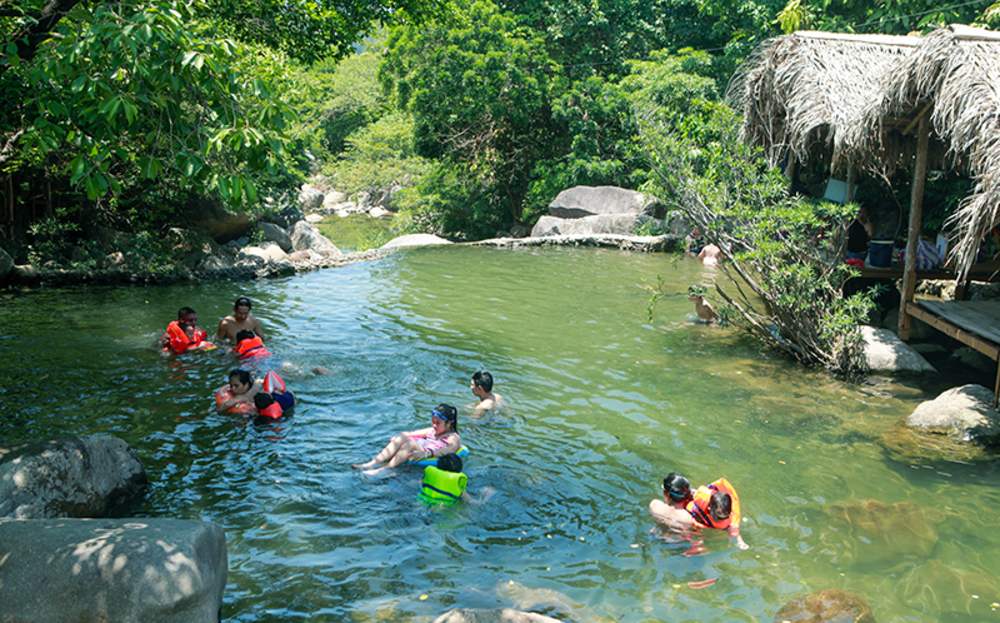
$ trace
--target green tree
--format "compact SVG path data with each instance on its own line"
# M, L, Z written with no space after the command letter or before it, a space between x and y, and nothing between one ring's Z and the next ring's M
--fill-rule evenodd
M386 60L382 70L383 80L398 106L413 114L417 154L425 157L444 160L450 172L439 175L443 184L462 176L462 202L449 209L469 211L468 218L453 219L448 222L480 223L465 232L492 235L494 225L519 221L533 163L549 153L552 77L558 69L549 59L540 38L487 0L476 0L461 4L449 18L432 22L423 28L404 27L391 30L388 40Z

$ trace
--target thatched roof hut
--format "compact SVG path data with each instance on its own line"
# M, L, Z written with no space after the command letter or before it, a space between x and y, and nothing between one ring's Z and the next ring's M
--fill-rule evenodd
M845 139L855 157L864 159L868 165L889 172L900 164L900 144L907 140L911 146L915 141L909 134L921 116L928 115L931 135L946 146L949 164L968 173L976 183L973 194L966 198L947 223L953 238L952 255L960 275L966 274L975 261L980 242L990 229L1000 223L1000 33L957 25L937 30L923 38L920 46L895 62L883 76L873 99L871 94L859 121L848 129Z
M881 81L886 72L922 42L918 37L871 35L852 35L807 31L802 31L778 37L763 43L733 80L728 91L728 99L745 114L742 130L744 140L763 147L770 163L777 166L791 152L799 161L807 161L812 148L819 144L825 149L832 149L833 161L838 162L847 150L844 143L848 127L859 122L866 106L881 87Z

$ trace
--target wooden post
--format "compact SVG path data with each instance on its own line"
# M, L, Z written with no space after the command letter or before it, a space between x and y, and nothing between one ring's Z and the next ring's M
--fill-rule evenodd
M907 244L905 255L905 266L902 283L902 294L899 313L898 336L905 341L909 339L911 320L906 307L913 301L916 282L916 258L922 223L922 207L927 170L929 138L929 108L922 111L919 121L917 141L917 150L912 185Z
M794 186L795 177L797 172L797 160L795 154L789 151L788 158L784 172L789 181L788 187L790 191Z
M847 169L846 190L845 204L853 201L856 188L856 171L853 163L848 163Z

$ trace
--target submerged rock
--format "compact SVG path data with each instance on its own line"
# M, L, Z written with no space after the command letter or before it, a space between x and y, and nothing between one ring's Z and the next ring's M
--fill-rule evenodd
M410 234L395 238L383 245L381 249L391 249L439 245L448 245L453 243L443 238L430 234Z
M836 589L829 589L812 593L792 601L782 607L775 616L774 623L876 623L871 608L863 598L848 592Z
M865 346L865 353L868 366L872 371L883 372L911 372L916 373L935 372L934 367L922 356L901 340L889 330L864 325L860 327Z
M75 437L8 449L0 448L0 517L31 519L59 517L101 517L121 503L140 494L147 484L147 475L133 450L122 440L109 435L100 434L83 437Z
M536 613L524 612L511 609L454 609L434 619L434 623L560 623L559 620Z
M662 216L662 203L654 196L615 186L577 186L561 191L549 205L549 212L551 216L569 219L576 219L596 215L651 215Z
M983 621L995 619L996 614L989 604L1000 601L1000 586L995 575L982 571L974 571L959 569L938 560L931 560L917 565L901 579L900 585L907 604L917 611L927 612L932 611L944 615L958 616L965 620Z
M826 554L833 563L839 566L878 566L894 563L904 558L925 559L931 554L939 538L934 520L924 509L909 502L885 503L879 500L869 499L829 505L823 509L826 516L820 539Z
M1000 413L993 406L994 396L992 391L980 385L969 384L947 390L934 399L920 404L906 419L907 426L929 433L950 434L964 441L976 441L986 445L996 445L1000 440Z
M215 623L220 620L220 611L227 574L226 539L221 528L211 523L172 519L47 519L0 521L0 617L0 621L43 621L47 623L107 622L124 623Z

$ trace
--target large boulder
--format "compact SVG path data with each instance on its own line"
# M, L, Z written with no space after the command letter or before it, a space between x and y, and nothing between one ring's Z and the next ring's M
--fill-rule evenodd
M626 214L635 216L644 215L662 217L664 211L662 203L654 196L614 186L576 186L559 193L549 206L549 214L557 217L573 219L596 215Z
M304 220L311 224L315 224L319 223L323 221L324 217L322 214L307 214Z
M927 432L949 434L966 441L976 440L992 446L1000 441L1000 414L994 406L994 396L991 390L980 385L970 384L947 390L933 400L922 402L906 419L907 426Z
M542 216L535 225L531 232L531 237L539 237L561 235L592 235L607 234L632 235L639 223L647 217L634 214L605 214L603 215L595 215L578 218L564 218L547 215Z
M220 206L212 203L199 203L188 208L188 214L180 217L182 222L189 223L192 227L205 233L221 243L236 239L247 234L253 225L253 220L246 213L232 213Z
M872 371L893 373L900 372L911 372L916 373L935 372L934 368L925 358L887 329L877 328L865 325L860 328L865 344L865 353L868 366Z
M383 245L381 249L392 249L453 244L448 240L432 234L410 234L395 238Z
M863 598L848 592L836 589L829 589L809 594L785 604L775 616L774 623L876 623L871 608Z
M272 242L268 242L258 246L248 246L241 249L240 253L244 255L259 257L267 262L279 262L286 259L287 255L280 246Z
M26 521L12 520L0 521L0 614L0 621L62 623L95 622L135 623L218 623L227 574L227 555L224 532L216 525L197 521L165 519L47 519Z
M298 221L292 229L291 236L294 251L306 250L310 249L328 257L335 257L343 255L340 251L331 241L321 234L317 228L311 224L305 221Z
M506 609L456 609L449 611L435 619L433 623L560 623L559 620L544 615L505 608Z
M291 239L287 231L280 226L273 223L262 222L257 225L263 235L264 241L273 242L287 253L294 251Z
M6 449L0 447L0 518L31 519L62 517L100 517L142 492L147 484L147 475L133 450L122 440L109 435L100 434L83 437L75 437Z
M325 197L323 192L319 189L309 184L303 184L299 193L299 204L304 212L311 212L320 209L323 205Z
M11 256L2 248L0 248L0 282L2 282L13 269L14 265L14 262Z
M322 214L334 214L341 205L348 201L346 194L335 190L327 193L325 195L319 210Z

